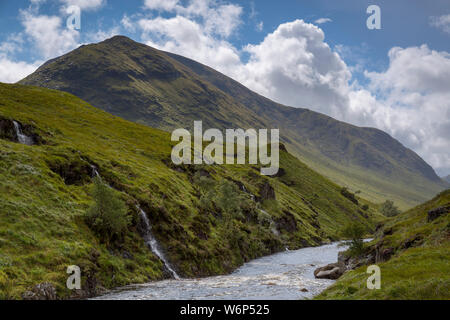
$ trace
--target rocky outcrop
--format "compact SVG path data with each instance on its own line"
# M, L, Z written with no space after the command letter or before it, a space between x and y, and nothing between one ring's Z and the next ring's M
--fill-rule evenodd
M266 181L260 185L259 191L260 197L257 199L261 202L262 202L266 200L274 200L276 199L275 192L274 188L271 186L269 182Z
M30 290L23 293L22 298L25 300L56 300L57 298L57 294L54 285L48 282L44 282L39 284L35 286Z
M439 207L429 211L428 213L427 220L429 222L433 221L441 216L450 212L450 205L445 206Z
M346 270L347 270L345 265L343 263L337 262L338 263L334 263L326 265L327 266L317 268L314 272L314 274L315 278L320 279L330 279L335 280L342 276Z

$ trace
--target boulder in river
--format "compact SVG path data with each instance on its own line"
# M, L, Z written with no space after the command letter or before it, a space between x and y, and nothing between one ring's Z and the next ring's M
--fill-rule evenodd
M325 265L327 266L317 268L314 272L314 274L315 278L320 279L330 279L335 280L339 278L346 270L346 268L344 264L340 263L332 263L332 264Z

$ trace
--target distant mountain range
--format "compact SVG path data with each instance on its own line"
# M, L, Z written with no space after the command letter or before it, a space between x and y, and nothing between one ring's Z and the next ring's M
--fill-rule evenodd
M361 196L376 202L392 199L402 208L415 205L428 199L448 186L422 158L386 133L378 129L357 127L307 109L288 107L272 101L252 91L230 78L206 66L181 56L157 50L122 36L117 36L100 43L83 46L65 55L47 62L34 73L22 80L21 84L38 86L66 91L79 97L100 109L132 121L169 131L180 127L191 128L194 120L203 120L204 127L225 128L279 128L282 140L293 154L311 167L332 180L355 191L361 191Z
M450 184L450 175L446 175L448 176L442 178L443 180Z

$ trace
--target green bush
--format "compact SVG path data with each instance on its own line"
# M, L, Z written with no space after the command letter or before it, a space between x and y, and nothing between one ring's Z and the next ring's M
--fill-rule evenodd
M364 251L364 243L363 238L366 232L365 233L365 228L361 225L355 222L349 224L344 228L342 232L342 236L348 239L349 239L349 251L350 255L354 256L358 256L362 254Z
M127 208L124 202L120 199L115 191L103 183L99 177L94 178L93 196L94 202L88 210L86 214L86 221L90 228L97 233L102 241L109 242L121 238L127 229L130 221L127 215Z
M386 200L382 205L380 209L381 213L386 216L388 217L392 217L398 215L400 212L400 210L395 206L393 201L389 200Z
M361 207L364 211L367 211L369 209L369 205L365 204Z

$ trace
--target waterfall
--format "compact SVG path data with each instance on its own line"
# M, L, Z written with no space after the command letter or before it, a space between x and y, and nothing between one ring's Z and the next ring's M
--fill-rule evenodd
M145 212L139 207L137 207L140 212L142 219L145 228L143 237L147 245L155 255L157 255L159 258L175 279L180 279L180 278L165 257L157 241L154 237L151 232L151 226L147 216Z
M147 216L145 212L138 206L136 206L140 213L144 226L144 233L143 237L146 243L149 248L163 263L167 269L176 280L180 279L179 275L175 271L165 257L157 241L154 237L151 232L151 226ZM91 164L90 166L92 169L92 178L97 177L101 179L101 177L97 169L97 167ZM112 187L108 185L109 189Z
M92 165L90 165L90 166L92 170L91 178L92 176L92 178L97 177L99 177L101 180L101 178L97 170L96 166Z
M27 136L22 133L21 125L18 122L14 121L13 121L15 132L17 136L18 142L22 144L29 145L33 145L33 140L32 138Z
M249 194L252 201L255 201L255 195L251 194L253 193L248 192L244 185L242 184L241 190L246 193Z

